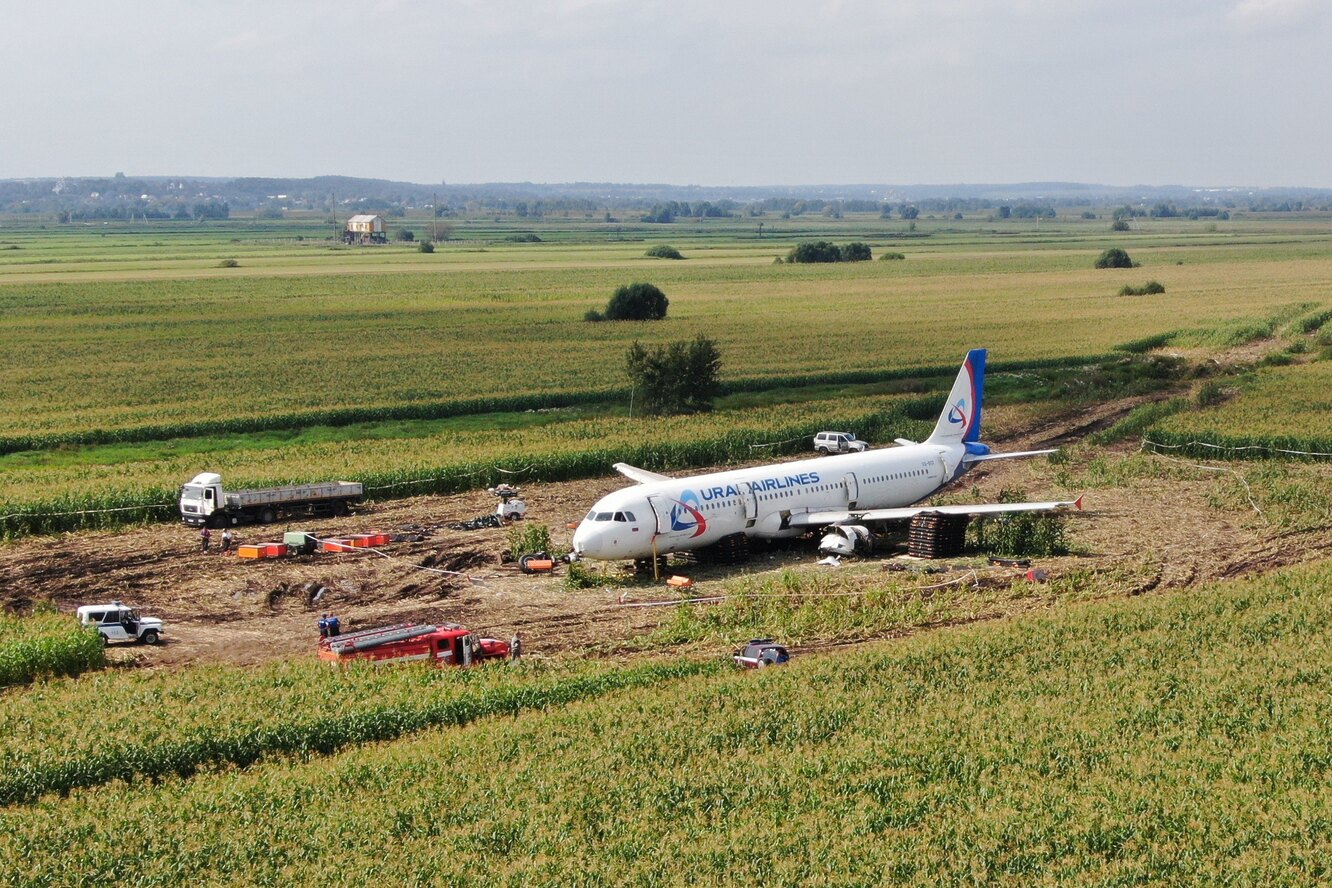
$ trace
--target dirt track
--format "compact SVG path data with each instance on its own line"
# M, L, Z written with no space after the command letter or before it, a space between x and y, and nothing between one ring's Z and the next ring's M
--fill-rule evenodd
M445 497L423 497L371 505L344 519L292 523L289 527L327 536L365 531L416 531L423 539L386 546L387 559L367 553L327 554L258 562L199 551L196 532L175 524L116 532L37 538L0 546L0 605L20 609L46 599L63 609L119 598L167 621L166 642L156 649L128 648L118 657L157 667L199 662L246 664L311 653L316 639L315 623L321 610L337 611L350 629L411 619L452 620L502 638L521 628L528 650L549 655L636 635L669 615L669 608L620 608L617 588L565 591L557 579L527 577L497 562L508 536L505 530L456 531L446 525L492 511L495 501L483 491ZM1089 567L1108 571L1125 565L1148 566L1149 578L1130 591L1141 592L1260 572L1332 552L1332 533L1278 534L1251 512L1220 513L1207 499L1221 480L1213 474L1193 481L1167 481L1091 490L1085 499L1089 514L1073 531L1076 544L1093 554L1050 561L1050 572ZM590 481L532 485L523 490L533 519L551 526L556 545L567 541L566 523L578 520L596 498L627 483L617 476ZM1008 450L1064 443L1111 422L1138 402L1123 401L1078 411L1036 424L1002 442ZM978 487L984 497L994 497L1002 488L1020 488L1039 498L1050 494L1054 468L1045 460L994 463L963 478L962 490ZM814 560L812 552L796 551L748 565L750 573ZM702 593L738 569L711 568L693 572ZM284 525L240 528L244 541L280 539ZM422 571L421 566L458 570L474 579ZM634 598L657 597L653 588L635 588ZM309 599L319 589L325 590L317 603Z

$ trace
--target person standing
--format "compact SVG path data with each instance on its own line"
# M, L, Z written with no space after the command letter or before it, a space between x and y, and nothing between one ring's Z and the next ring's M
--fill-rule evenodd
M321 638L327 638L329 635L328 627L329 615L328 613L322 613L318 623L319 634Z
M510 641L510 657L511 661L516 661L520 659L522 652L522 640L519 633L515 631Z
M221 536L221 547L220 552L223 554L228 554L231 550L233 538L230 528L225 528Z
M336 615L330 613L327 623L327 633L329 638L334 638L340 635L340 618Z
M211 531L206 526L201 529L199 534L201 546L201 551L206 554L209 551L211 538Z

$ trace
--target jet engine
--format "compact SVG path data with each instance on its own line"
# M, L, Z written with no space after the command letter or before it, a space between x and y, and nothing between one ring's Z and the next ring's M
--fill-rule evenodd
M832 554L843 556L864 555L869 553L873 546L873 536L867 527L856 525L837 525L829 528L819 545L819 554Z

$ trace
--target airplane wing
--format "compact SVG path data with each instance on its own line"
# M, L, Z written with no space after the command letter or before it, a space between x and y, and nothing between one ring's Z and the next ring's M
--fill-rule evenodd
M1064 501L933 506L917 506L857 511L838 511L830 510L791 514L786 524L790 527L819 527L838 524L901 520L910 519L920 514L935 513L949 515L966 515L970 516L1040 511L1052 511L1070 507L1078 510L1082 510L1082 496L1074 501Z
M638 483L643 484L660 481L669 480L668 476L656 473L635 467L626 463L616 463L612 467L622 474Z
M981 455L968 455L964 457L964 462L968 464L979 462L1004 459L1029 457L1054 453L1056 449L1044 449L1031 451L998 453L993 453Z

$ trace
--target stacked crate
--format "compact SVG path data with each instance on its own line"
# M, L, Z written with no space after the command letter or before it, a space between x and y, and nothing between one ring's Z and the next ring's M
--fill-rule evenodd
M911 521L908 543L908 554L915 557L933 559L950 557L959 554L963 548L965 532L970 517L965 515L947 515L934 512L917 514Z

